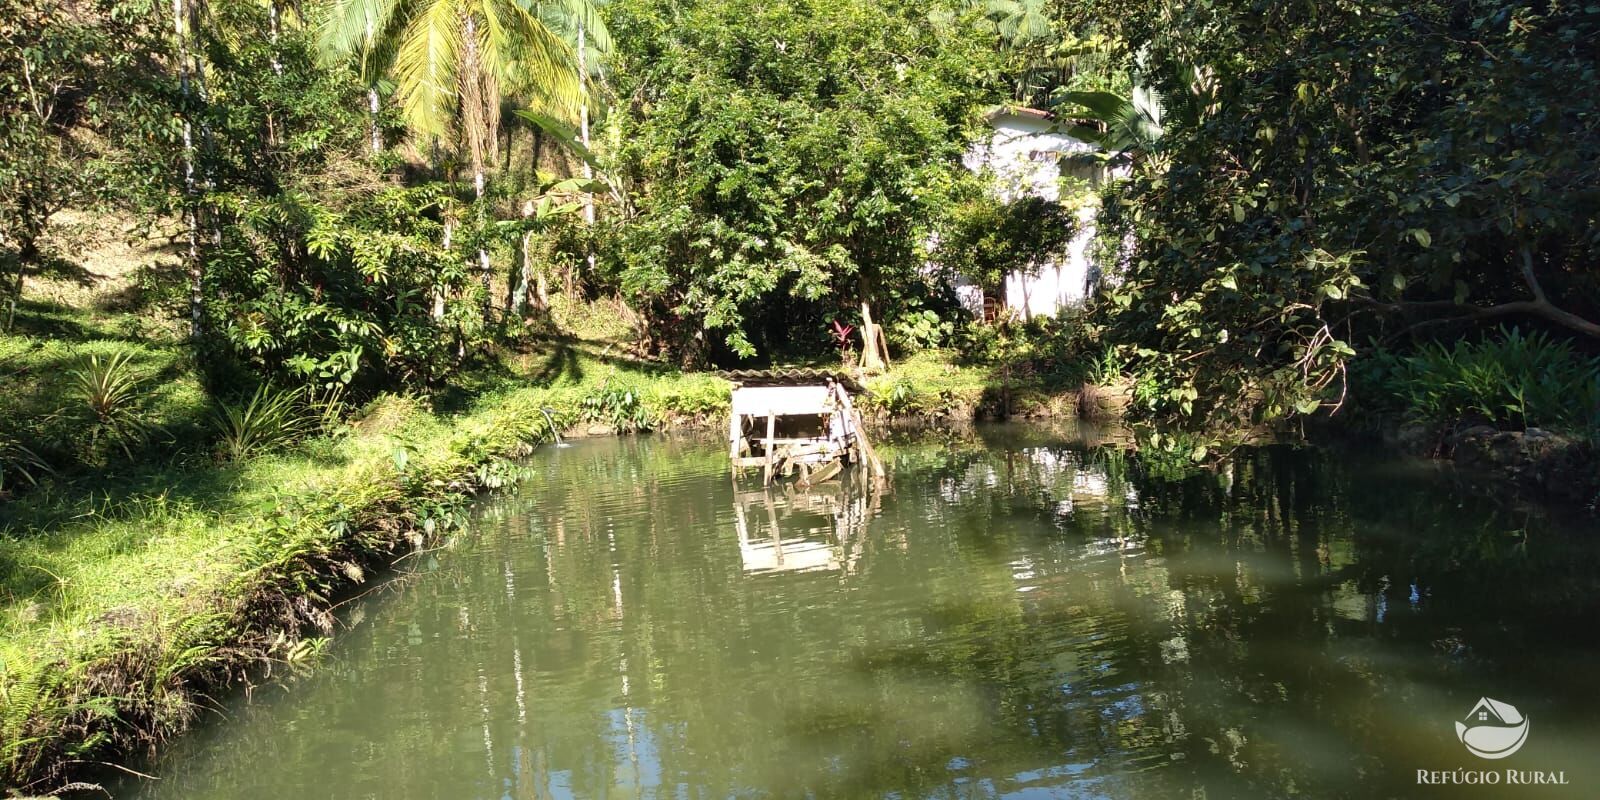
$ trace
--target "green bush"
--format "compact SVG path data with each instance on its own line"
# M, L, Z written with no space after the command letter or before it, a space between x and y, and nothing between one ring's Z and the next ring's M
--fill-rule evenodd
M644 402L642 394L633 387L613 384L608 381L595 392L583 398L580 404L583 416L587 421L608 424L620 432L636 432L649 430L657 424L654 415Z
M1481 341L1459 341L1449 345L1430 342L1409 355L1378 353L1357 374L1361 382L1375 388L1382 403L1421 423L1451 424L1464 421L1514 427L1545 426L1592 433L1600 428L1600 359L1581 357L1566 341L1555 339L1543 332L1524 334L1516 328L1502 328L1495 336Z

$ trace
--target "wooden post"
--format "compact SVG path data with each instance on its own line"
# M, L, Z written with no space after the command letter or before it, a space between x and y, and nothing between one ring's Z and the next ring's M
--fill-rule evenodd
M742 423L741 416L735 413L730 415L730 455L731 469L735 475L739 472L738 460L740 453L740 441L742 437Z
M872 373L882 372L887 368L883 358L883 349L879 343L881 339L881 329L873 323L868 302L864 300L861 305L863 322L861 328L863 347L860 367L863 372Z
M770 485L773 478L775 455L775 448L773 442L775 438L775 415L770 412L767 416L765 451L764 484Z
M886 476L886 470L867 437L860 416L852 408L851 412L854 417L857 439L868 467L874 477L881 479Z

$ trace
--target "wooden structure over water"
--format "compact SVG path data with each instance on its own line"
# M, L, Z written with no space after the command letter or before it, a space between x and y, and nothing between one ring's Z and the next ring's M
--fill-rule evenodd
M761 468L765 484L781 476L791 476L804 486L836 477L847 466L862 465L875 477L883 477L884 469L867 437L851 397L863 390L858 382L844 374L820 370L792 369L726 372L721 375L733 383L729 429L730 455L735 475L746 469Z

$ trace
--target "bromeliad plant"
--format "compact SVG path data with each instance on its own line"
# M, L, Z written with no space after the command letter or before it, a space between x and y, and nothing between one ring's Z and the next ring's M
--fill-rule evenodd
M855 329L853 325L845 324L837 320L833 320L830 331L835 348L839 351L842 362L848 367L853 366L853 344L851 336Z
M36 485L42 476L53 474L55 470L37 452L15 439L0 433L0 499L6 498L12 487L22 483Z
M220 403L212 416L219 434L217 451L220 458L227 461L238 461L253 455L287 445L310 429L314 419L301 409L301 392L296 390L281 390L263 385L244 403Z
M131 449L144 439L147 427L139 407L142 394L142 378L133 362L132 353L122 352L105 357L95 354L88 355L69 372L70 404L62 413L81 422L86 435L81 441L82 455L92 463L101 463L113 448L120 450L124 456L131 458Z

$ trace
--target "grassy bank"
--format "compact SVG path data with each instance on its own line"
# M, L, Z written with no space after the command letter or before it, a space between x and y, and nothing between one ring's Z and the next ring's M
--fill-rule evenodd
M58 471L0 507L0 786L27 794L59 787L101 759L157 743L187 726L207 704L206 693L243 677L307 658L332 631L331 605L339 594L460 524L472 493L513 480L517 470L506 461L551 435L542 409L549 409L558 428L598 424L613 430L683 424L725 410L728 386L712 376L686 375L613 355L604 345L557 340L501 360L436 396L383 396L328 433L281 451L226 464L184 445L172 434L187 427L203 431L206 402L175 347L82 327L75 340L22 334L0 339L5 368L20 379L5 384L6 410L45 423L60 415L43 407L59 394L60 366L92 352L133 352L151 380L144 407L160 459L128 459Z

